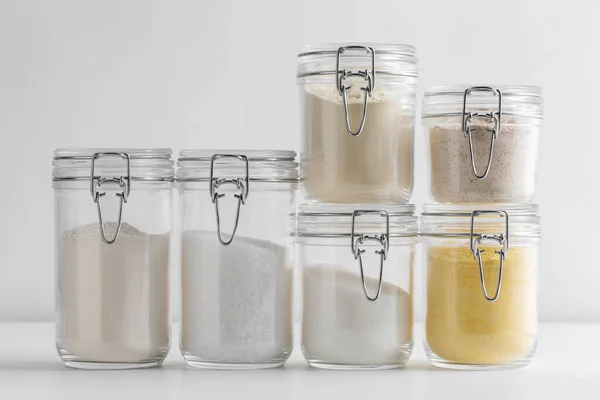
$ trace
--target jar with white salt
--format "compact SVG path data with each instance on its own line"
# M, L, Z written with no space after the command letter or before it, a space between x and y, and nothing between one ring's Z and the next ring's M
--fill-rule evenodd
M311 366L328 369L381 369L401 367L409 360L413 347L413 273L417 232L417 224L413 205L368 205L320 204L315 203L301 206L298 214L297 241L302 277L302 290L301 345L304 356Z
M413 145L416 89L418 81L417 61L414 47L407 45L379 44L321 44L302 47L298 55L297 80L300 90L300 118L302 137L301 177L303 191L308 200L335 203L351 203L408 202L413 188Z
M501 369L525 366L530 362L536 350L537 336L537 280L539 248L541 228L537 205L528 204L482 204L460 205L426 204L421 219L421 228L426 274L425 351L433 366L455 369Z
M474 86L460 85L454 86L431 87L425 91L422 116L429 156L430 193L433 201L443 203L512 203L531 202L535 193L539 134L542 118L541 88L530 86Z
M60 357L67 366L88 369L121 369L160 366L170 349L169 283L169 252L172 221L172 183L174 179L174 168L170 149L57 149L54 154L53 182L55 203L56 283L56 346Z
M191 367L245 369L278 367L285 363L293 349L292 298L293 266L292 228L295 196L298 178L296 153L291 151L189 150L183 150L180 156L177 177L180 196L182 235L182 312L180 349L185 359Z

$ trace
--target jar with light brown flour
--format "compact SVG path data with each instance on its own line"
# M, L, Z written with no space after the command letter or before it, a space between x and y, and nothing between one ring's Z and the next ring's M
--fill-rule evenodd
M407 45L369 44L326 44L304 46L298 56L297 81L300 87L300 117L302 137L301 178L304 193L308 200L338 203L408 202L413 186L413 142L416 86L418 79L417 61L414 47Z
M481 204L461 205L425 204L421 222L421 231L426 269L426 288L425 345L427 356L435 366L457 369L491 369L520 367L529 363L536 349L537 333L537 278L539 245L541 228L536 206L529 204Z
M169 291L169 250L171 227L172 185L174 170L170 149L57 149L54 154L53 184L55 201L56 285L56 347L61 358L67 366L88 369L118 369L151 367L160 365L168 353L170 344Z

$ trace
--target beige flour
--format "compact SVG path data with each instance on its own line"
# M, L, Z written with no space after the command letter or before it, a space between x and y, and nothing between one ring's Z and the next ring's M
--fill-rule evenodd
M301 171L304 190L309 197L325 202L356 203L390 201L408 201L412 189L413 167L413 110L394 96L395 92L384 92L376 89L369 98L367 116L363 131L359 136L351 137L347 131L342 98L333 84L305 85L303 94L304 126L304 150ZM362 117L364 92L353 86L348 92L348 107L352 130L357 131Z
M503 121L498 137L495 141L489 175L484 179L477 179L473 173L468 140L463 133L460 118L444 118L426 122L425 128L429 131L430 165L430 192L435 202L526 202L531 200L535 190L535 181L538 139L538 128L533 126L511 125L509 121ZM491 134L481 128L472 134L474 154L478 174L482 175L487 164Z
M133 363L143 361L161 361L168 351L170 338L169 315L169 235L148 235L127 224L123 223L117 241L111 245L103 244L97 222L65 233L61 239L58 284L57 348L65 361L79 361L121 363ZM117 223L106 223L107 237L113 237Z
M412 300L409 294L396 285L384 281L379 299L373 302L367 300L364 295L360 275L346 270L334 265L316 265L305 268L303 282L302 341L303 353L309 361L326 364L359 365L402 365L408 360L412 347ZM378 283L377 279L366 277L367 288L374 294Z

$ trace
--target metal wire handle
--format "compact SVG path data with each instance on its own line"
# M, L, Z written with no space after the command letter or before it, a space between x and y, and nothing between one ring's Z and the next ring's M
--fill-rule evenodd
M364 46L346 46L338 48L336 59L336 87L341 97L342 95L345 118L347 133L353 137L357 136L361 134L365 124L367 115L368 99L371 95L371 93L375 86L375 52L373 48ZM367 82L367 86L359 88L364 92L363 108L361 122L357 131L352 131L348 108L347 97L347 90L352 86L346 86L344 82L348 77L362 77ZM371 70L357 71L340 70L340 59L342 54L348 50L362 50L371 56Z
M498 136L500 129L502 110L502 96L501 91L493 87L479 86L475 86L465 90L463 100L463 115L462 129L469 142L469 150L472 167L472 171L475 177L480 180L484 179L488 176L491 166L494 143ZM478 174L475 159L472 140L472 133L476 131L478 127L483 129L490 133L491 137L487 163L483 174ZM494 96L498 96L498 110L487 113L483 112L467 112L467 101L468 95L473 92L492 92ZM478 125L471 126L472 119L488 119L493 125L492 129Z
M241 206L245 204L248 196L249 188L249 162L247 157L243 155L227 154L216 154L211 157L210 172L210 196L215 208L217 227L217 234L220 244L224 246L231 244L235 236L238 226ZM234 185L241 191L233 196L238 199L235 222L233 230L229 240L224 240L222 234L219 207L219 199L224 197L226 194L220 194L217 190L219 187L227 184ZM232 179L220 178L214 177L214 166L216 161L222 158L233 158L245 162L245 179L239 178Z
M128 197L130 193L131 172L130 165L130 156L126 153L108 152L106 153L94 153L91 160L90 185L90 193L97 206L97 211L101 237L104 243L110 245L116 242L121 229L122 219L123 204L127 202ZM115 183L123 190L115 195L120 198L117 221L117 228L112 241L107 238L105 229L101 203L101 198L106 195L106 192L100 192L99 189L105 183ZM114 177L108 178L95 175L95 164L98 158L107 157L119 157L126 160L126 175L118 177Z
M381 292L383 280L383 268L389 249L389 214L384 210L357 210L353 212L352 218L351 241L351 249L355 259L359 260L360 273L364 294L368 301L376 301L379 297ZM374 252L380 256L380 264L378 286L375 296L370 295L366 284L361 254L367 251L358 247L368 241L374 241L380 243L383 248ZM376 214L385 218L386 222L386 233L379 235L356 235L355 230L355 222L356 218L365 214Z
M470 239L471 251L478 263L481 287L486 301L491 302L495 302L498 298L500 293L502 281L503 264L509 249L509 230L508 215L506 211L483 210L476 210L472 212L471 221ZM489 296L485 283L483 267L481 258L481 254L486 251L478 248L484 241L492 241L501 245L503 249L493 252L499 255L499 264L498 281L494 297ZM483 214L494 215L499 215L505 219L505 229L504 233L494 235L474 234L474 226L476 217Z

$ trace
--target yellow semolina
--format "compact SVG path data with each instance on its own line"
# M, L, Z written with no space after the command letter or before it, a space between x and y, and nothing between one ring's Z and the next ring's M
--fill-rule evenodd
M432 352L443 361L460 364L489 365L510 363L528 355L535 347L537 324L536 301L536 282L537 248L533 246L511 247L504 262L501 292L496 302L488 302L484 297L481 287L478 264L469 247L430 246L427 251L427 292L426 337L427 343ZM482 259L486 288L490 297L494 297L498 280L499 256L493 252L499 248L483 248Z

